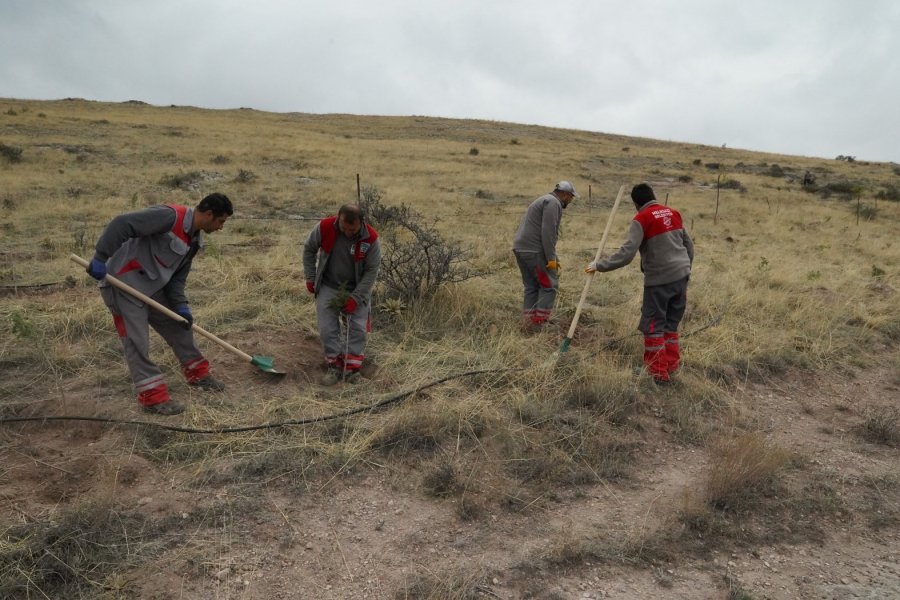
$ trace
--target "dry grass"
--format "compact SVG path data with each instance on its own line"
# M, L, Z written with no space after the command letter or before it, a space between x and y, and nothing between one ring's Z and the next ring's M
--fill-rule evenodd
M882 444L894 447L900 445L900 409L893 406L877 407L866 409L863 422L856 427L856 431L868 442Z
M114 589L124 583L114 575L117 570L140 564L152 557L162 544L159 527L137 511L124 511L111 505L85 503L64 511L52 522L36 522L5 529L0 548L0 598L61 597L96 597L101 591Z
M438 573L424 570L413 575L394 595L395 600L475 600L484 596L481 592L485 587L484 583L488 579L485 569L476 569L461 571L450 570Z
M771 484L781 469L787 465L790 459L789 453L769 442L759 433L752 432L715 442L710 449L710 463L703 498L708 505L720 509L739 510L749 504Z
M375 330L366 353L378 362L378 376L361 389L324 391L299 377L289 385L265 385L235 367L225 372L233 391L222 400L193 399L183 424L200 427L271 422L356 408L457 372L491 370L419 392L391 409L325 425L232 435L193 436L146 429L135 435L134 451L168 475L196 478L196 486L223 489L252 482L283 486L288 494L327 493L335 480L378 465L399 485L446 504L462 522L483 521L498 510L535 511L582 486L633 479L639 454L659 441L709 448L710 470L699 494L690 495L681 516L688 536L701 530L734 533L730 520L756 507L795 495L778 487L789 457L759 434L726 435L753 422L753 415L731 399L731 390L796 368L851 370L896 349L900 248L894 239L900 204L885 200L858 225L846 199L807 194L798 184L804 170L815 171L820 186L857 181L870 197L896 179L890 165L796 157L504 123L426 118L327 116L66 101L36 102L0 99L1 143L22 150L16 162L0 161L0 416L69 411L68 397L95 397L99 413L132 418L132 394L111 320L88 279L66 258L71 251L87 257L103 226L118 213L162 202L193 204L208 192L221 191L233 198L237 212L194 265L188 288L198 323L239 346L245 343L314 373L318 356L293 356L316 331L314 307L303 286L299 247L315 220L356 199L356 176L383 192L385 205L407 204L468 251L479 278L445 287L426 302L386 306L375 314ZM595 278L572 348L560 361L548 363L572 317L584 280L580 268L592 258L618 186L647 180L682 213L698 247L682 335L685 366L678 385L661 391L632 371L640 365L641 338L635 331L640 305L641 275L636 265ZM572 180L583 196L566 210L559 248L564 267L555 330L527 337L517 329L521 284L509 243L525 205L563 178ZM562 535L541 564L566 565L587 559L642 565L665 559L684 538L666 527L613 542ZM484 573L433 574L423 571L400 592L410 597L472 597ZM896 443L896 415L871 413L859 431L878 443ZM157 336L151 347L177 394L191 394L178 378L178 366ZM746 189L722 189L718 216L711 162ZM809 489L815 503L808 511L835 512L831 486ZM632 214L623 206L613 224L609 250L623 237ZM144 554L109 561L109 573L123 573ZM18 286L47 283L57 286L25 293ZM897 518L892 504L884 522Z

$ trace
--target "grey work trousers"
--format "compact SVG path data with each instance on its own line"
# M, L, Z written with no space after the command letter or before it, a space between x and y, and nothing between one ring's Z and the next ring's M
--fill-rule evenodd
M184 328L182 324L143 303L112 287L101 287L101 296L112 314L116 328L122 342L126 361L135 387L139 393L156 387L163 383L162 371L149 357L149 324L169 345L182 365L188 364L202 358L202 354L196 344L192 331ZM163 292L159 291L150 298L172 309Z
M536 323L541 323L549 319L556 299L559 285L558 270L551 271L547 269L543 254L538 252L531 252L513 251L520 270L524 288L523 307L523 313L526 319L530 319Z
M320 338L327 364L341 368L345 366L350 370L358 370L363 359L369 328L369 302L358 303L356 310L349 315L328 306L340 291L323 284L317 292L316 301L317 320ZM346 335L342 335L341 320L346 321L347 331Z
M661 335L678 331L678 327L685 313L687 301L687 292L689 276L677 281L660 285L644 286L642 309L638 329L646 335Z

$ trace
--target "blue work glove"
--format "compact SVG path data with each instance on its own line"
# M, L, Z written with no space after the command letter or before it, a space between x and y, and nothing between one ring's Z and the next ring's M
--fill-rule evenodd
M95 257L93 257L85 271L92 277L100 281L104 279L107 273L106 263Z
M191 329L193 322L193 317L190 309L187 304L180 304L175 307L175 312L186 320L186 323L182 323L182 326L186 329Z

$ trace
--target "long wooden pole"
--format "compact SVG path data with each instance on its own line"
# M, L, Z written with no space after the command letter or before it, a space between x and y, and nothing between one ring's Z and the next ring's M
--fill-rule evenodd
M620 188L610 214L594 259L594 263L599 260L605 247L614 217L623 195L626 188L623 184ZM584 287L571 324L567 334L567 338L572 338L574 334L583 306L587 296L594 273L589 273Z
M112 285L138 299L176 321L183 323L189 322L183 317L129 285L108 274L107 273L105 280ZM191 329L248 361L253 362L253 356L247 354L225 341L195 324L193 324ZM75 254L71 254L69 259L85 268L89 267L89 262Z
M587 278L572 321L566 337L558 350L554 355L554 358L567 351L575 332L583 306L589 291L590 286L594 273L589 273ZM599 246L594 259L594 263L599 260L605 247L609 232L616 212L626 188L623 184L619 190L603 233Z

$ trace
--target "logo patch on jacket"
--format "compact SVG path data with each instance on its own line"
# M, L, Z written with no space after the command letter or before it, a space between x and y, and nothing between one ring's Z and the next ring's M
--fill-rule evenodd
M363 242L362 241L359 245L359 249L360 253L365 254L370 250L371 244Z

